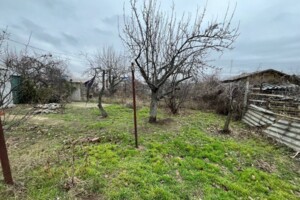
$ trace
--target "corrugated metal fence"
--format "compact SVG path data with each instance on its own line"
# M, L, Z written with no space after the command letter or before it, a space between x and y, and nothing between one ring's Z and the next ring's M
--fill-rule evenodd
M296 151L300 151L300 119L298 118L287 117L273 112L268 110L251 104L248 107L248 109L243 118L243 121L247 124L252 127L260 127L264 128L263 133L264 133L273 138L279 142L284 144L292 148Z

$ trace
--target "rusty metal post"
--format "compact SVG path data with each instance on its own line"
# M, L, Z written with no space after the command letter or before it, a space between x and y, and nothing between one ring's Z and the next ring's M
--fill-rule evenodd
M137 127L137 123L136 108L136 100L135 85L135 79L134 68L134 64L132 61L131 65L132 77L132 88L133 98L133 102L134 118L134 127L135 143L135 147L138 148L138 140Z
M6 145L3 128L2 129L2 125L1 116L0 119L0 157L3 174L5 183L8 184L12 185L13 183L13 181L10 167L7 150Z

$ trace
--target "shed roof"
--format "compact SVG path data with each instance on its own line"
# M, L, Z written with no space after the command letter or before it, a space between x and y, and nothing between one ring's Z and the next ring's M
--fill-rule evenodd
M289 77L290 75L284 73L273 69L268 69L266 70L258 71L250 73L243 73L237 76L232 77L224 80L222 82L226 83L227 82L233 82L238 81L244 79L248 78L246 77L254 76L260 74L271 72L272 73L276 73L280 75L281 76L285 76Z

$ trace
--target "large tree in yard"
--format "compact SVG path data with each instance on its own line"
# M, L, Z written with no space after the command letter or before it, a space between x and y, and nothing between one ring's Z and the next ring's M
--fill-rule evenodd
M131 16L127 16L124 12L124 25L121 37L133 57L139 71L141 75L151 90L151 97L149 122L156 122L157 110L157 105L159 100L172 91L167 91L163 89L165 84L170 77L174 77L174 74L179 73L183 75L177 76L175 85L184 81L192 77L193 73L201 71L206 64L208 54L212 51L221 51L231 48L232 44L238 36L237 28L232 28L231 25L233 14L229 14L228 9L222 21L215 20L211 22L204 21L206 8L201 14L197 12L196 17L187 16L177 17L173 7L170 12L162 12L156 0L144 0L142 8L138 9L137 0L130 0L131 10Z

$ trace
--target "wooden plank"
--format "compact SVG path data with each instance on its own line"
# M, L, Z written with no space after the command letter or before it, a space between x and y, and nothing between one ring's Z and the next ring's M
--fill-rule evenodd
M285 108L286 109L299 111L298 105L294 105L293 107L293 105L281 104L276 104L270 103L269 106L270 107L278 109L282 109Z
M264 100L250 99L248 100L251 102L262 103L266 103L268 102Z
M273 97L283 98L287 99L291 99L291 97L282 95L271 94L259 93L251 93L250 95L256 96L260 96Z
M300 111L297 107L297 109L286 107L278 107L270 106L270 109L275 111L279 111L290 112L299 113Z
M286 104L290 105L294 105L296 106L300 105L300 102L296 101L291 101L293 102L282 100L284 101L274 100L270 100L268 101L272 104L278 104L283 105L281 104L288 105Z
M294 121L300 121L300 118L288 116L286 115L275 113L273 114L278 117L282 117L282 118Z
M264 108L262 108L253 104L250 104L248 108L249 109L260 112L267 113L267 114L272 115L275 117L280 117L290 120L298 122L300 122L300 118L296 117L293 117L281 114L276 113L271 111Z

